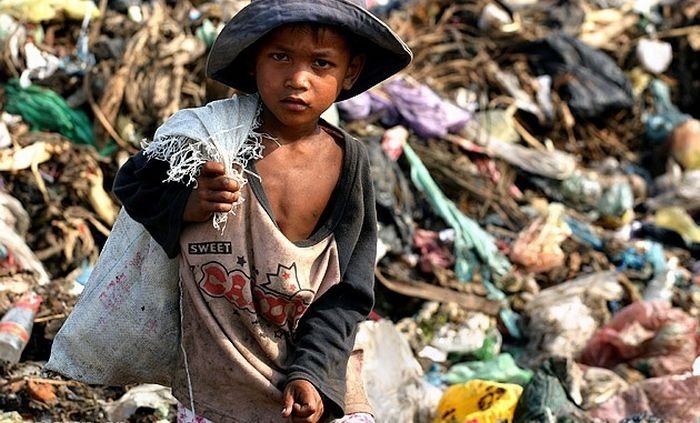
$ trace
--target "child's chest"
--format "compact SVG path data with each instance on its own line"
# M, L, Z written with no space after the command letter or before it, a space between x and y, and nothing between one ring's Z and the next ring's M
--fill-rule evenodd
M273 223L264 207L256 198L250 185L242 187L242 194L246 199L228 219L224 229L215 229L210 221L188 225L183 229L180 239L182 254L181 276L183 289L187 290L184 301L192 301L200 314L207 316L205 325L223 329L228 337L247 343L255 339L256 348L269 348L270 357L285 357L279 352L287 346L280 330L289 334L295 330L299 320L316 297L340 281L340 268L337 244L332 234L312 244L300 246L289 241Z
M301 154L297 151L280 149L256 163L256 167L261 179L261 184L270 207L273 217L283 234L291 241L300 241L309 238L318 224L331 199L340 179L343 165L343 153L341 147L335 145L309 153Z

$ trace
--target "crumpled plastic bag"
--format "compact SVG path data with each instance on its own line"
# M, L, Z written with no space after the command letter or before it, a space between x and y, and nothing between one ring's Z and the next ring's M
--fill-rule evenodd
M382 88L392 100L394 106L402 118L406 120L417 135L424 138L441 137L450 132L458 131L472 118L470 113L443 99L426 85L405 79L393 79L384 84Z
M654 216L654 222L658 227L671 230L677 233L689 245L693 243L700 243L700 225L696 224L694 220L685 209L675 206L662 208L657 210Z
M521 265L529 272L546 272L564 265L566 255L560 246L572 233L565 219L565 211L563 205L556 203L549 204L547 215L534 220L528 227L519 234L513 245L510 255L512 261Z
M442 192L419 157L407 143L404 147L404 154L411 166L411 179L418 190L425 194L428 201L449 226L455 230L454 252L456 261L455 271L459 280L468 281L472 279L475 265L481 260L488 266L493 274L497 276L505 275L512 265L498 248L494 237L483 229L478 223L467 216ZM493 295L504 298L503 292L489 292Z
M56 92L48 88L37 85L32 85L26 88L21 86L19 79L13 78L4 85L5 91L5 112L21 115L24 121L34 130L58 133L78 144L94 145L94 136L92 130L92 123L84 110L71 108L67 101Z
M336 103L340 114L344 119L352 121L365 119L377 113L383 113L389 111L392 106L391 100L381 95L379 91L375 90L370 90L349 99ZM398 116L393 114L389 120L398 121Z
M556 80L562 77L562 84L558 84L560 93L574 114L585 119L590 119L611 111L631 108L633 104L631 85L625 74L609 56L602 52L569 35L559 32L555 32L542 40L530 43L526 48L531 65L537 74L549 74Z
M453 365L444 376L444 380L449 384L454 384L463 383L472 380L477 379L519 384L524 385L531 379L533 372L528 369L522 369L518 367L513 358L509 353L502 353L492 359L481 361L464 362Z
M35 23L55 19L61 13L72 19L82 19L87 13L93 18L99 17L99 10L92 0L0 0L0 13L6 13L18 19L26 20Z
M601 226L612 229L616 229L629 223L634 217L634 196L631 185L625 181L617 181L611 186L604 190L597 206L597 210L600 214L599 223Z
M437 415L433 423L445 423L462 422L475 423L510 422L516 405L523 389L520 385L499 383L480 380L472 380L465 383L451 386L444 392L437 409Z
M492 317L480 312L473 312L459 322L455 321L449 321L432 330L432 334L429 345L447 354L468 355L477 360L486 360L495 357L500 351L502 344L502 336L498 330ZM424 312L417 316L414 320L420 325L431 320L435 320L436 316L426 311L433 307L427 302L423 308ZM435 307L437 312L437 303L432 303ZM485 376L480 379L489 379Z
M671 95L670 88L667 83L659 79L654 79L649 84L649 91L653 97L654 111L642 115L642 119L645 125L645 135L648 141L653 145L658 145L667 142L670 134L679 126L691 118L688 114L681 112L679 108L671 102Z
M635 302L624 308L613 316L612 320L598 330L590 339L580 358L581 362L588 365L611 368L621 363L626 363L648 375L657 376L690 372L698 351L697 320L678 308L674 308L669 302L660 300L645 302Z
M587 339L595 333L596 329L610 317L607 307L607 301L620 300L624 295L624 289L618 281L616 272L601 272L583 276L546 289L537 294L527 305L526 312L528 323L526 332L530 338L528 359L534 361L543 356L575 357L585 348Z
M379 142L372 141L366 144L369 156L371 172L375 194L377 209L377 218L380 225L379 238L385 245L388 251L395 254L408 253L412 250L415 224L414 219L417 207L415 198L411 189L410 182L397 163L389 158L384 152Z
M376 422L389 423L427 422L431 420L442 393L440 389L428 383L423 377L423 371L413 354L408 342L396 328L392 322L387 320L361 322L358 332L355 347L363 350L363 374L367 399L374 410Z
M634 385L629 389L612 398L599 407L589 411L589 415L604 421L615 422L637 413L650 412L664 421L671 422L687 423L700 421L700 376L683 377L677 376L668 376L644 380Z
M388 126L392 126L404 122L419 136L425 138L441 137L450 132L456 132L463 128L472 118L471 113L445 100L426 85L407 79L398 78L390 80L382 85L380 90L375 90L359 95L354 98L338 103L339 110L344 118L354 120L365 118L376 113L382 113L382 122Z
M563 422L592 423L574 401L568 389L570 384L565 380L571 376L562 373L569 371L570 367L566 360L556 359L551 359L544 362L541 367L537 369L533 377L525 387L515 409L512 423L540 423Z
M37 284L42 285L49 283L50 278L43 265L26 243L25 236L29 226L29 215L18 200L10 195L0 191L0 269L11 267L10 271L31 272Z
M177 400L172 396L171 389L157 384L142 384L134 387L127 391L119 400L107 402L99 401L105 410L109 421L125 421L134 415L138 408L165 409L166 411L172 405L177 404Z

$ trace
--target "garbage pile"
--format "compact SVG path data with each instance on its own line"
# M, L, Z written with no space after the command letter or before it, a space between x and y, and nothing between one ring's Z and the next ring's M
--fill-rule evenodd
M361 327L357 342L365 351L364 382L378 422L691 422L700 419L700 124L700 4L691 0L580 0L567 2L523 0L387 0L369 2L370 7L408 42L416 58L407 71L368 92L338 104L327 117L366 143L370 152L380 228L375 311ZM244 5L244 1L84 0L0 0L1 83L0 150L0 315L0 356L10 358L0 369L0 408L4 421L43 420L100 421L174 421L174 401L166 388L156 385L116 387L89 386L43 370L54 337L79 297L120 209L110 190L117 168L175 111L234 94L203 77L207 52L221 26ZM25 338L7 330L12 309L30 310L21 296L34 293L41 301Z

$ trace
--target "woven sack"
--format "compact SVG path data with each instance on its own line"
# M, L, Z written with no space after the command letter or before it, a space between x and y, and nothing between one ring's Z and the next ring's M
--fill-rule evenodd
M122 385L133 383L156 383L169 386L176 361L180 335L179 280L177 259L169 259L158 243L154 241L142 225L132 219L122 208L81 296L53 341L50 358L45 368L76 380L91 384Z

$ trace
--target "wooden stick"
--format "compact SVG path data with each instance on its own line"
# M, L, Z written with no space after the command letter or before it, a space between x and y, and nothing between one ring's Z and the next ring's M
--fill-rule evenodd
M700 33L700 25L695 25L691 26L671 29L664 31L659 32L657 35L660 38L670 38L681 37L689 35L693 33Z
M514 116L511 119L513 125L516 130L525 141L531 146L536 149L540 151L547 151L547 148L543 144L527 131L527 130Z
M91 44L95 42L99 36L101 32L101 27L107 8L108 4L108 0L101 0L99 4L99 10L100 16L96 19L94 23L90 34L90 38Z
M489 315L497 315L501 307L501 303L497 301L489 300L479 296L461 292L418 281L391 280L386 277L377 269L375 269L375 275L380 282L386 287L391 290L407 296L446 303L452 302L468 310L480 311Z
M97 103L92 96L92 92L89 83L89 69L85 74L83 84L85 94L93 112L98 119L100 123L120 147L128 152L132 153L136 152L137 149L121 138L121 137L107 119Z
M52 315L40 317L34 319L34 323L42 323L48 321L55 320L67 317L70 313L62 312L64 313L60 313Z

